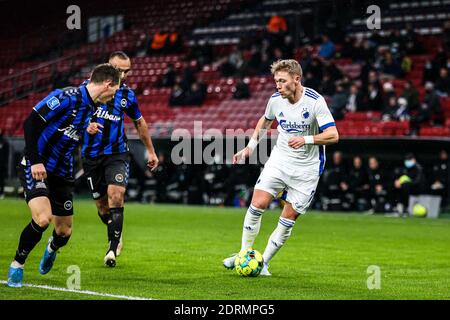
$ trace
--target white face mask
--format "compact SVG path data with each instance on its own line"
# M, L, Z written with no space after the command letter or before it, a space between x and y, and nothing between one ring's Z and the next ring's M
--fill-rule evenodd
M408 169L413 167L415 163L414 162L413 160L405 160L404 163L405 167L408 168Z

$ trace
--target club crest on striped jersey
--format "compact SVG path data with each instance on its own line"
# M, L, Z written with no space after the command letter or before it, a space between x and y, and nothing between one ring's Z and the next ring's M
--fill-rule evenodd
M122 108L125 108L127 104L127 101L124 97L122 100L121 98L121 103L120 103Z
M53 97L47 101L47 106L52 110L53 110L58 107L60 106L60 102L58 98L57 97Z

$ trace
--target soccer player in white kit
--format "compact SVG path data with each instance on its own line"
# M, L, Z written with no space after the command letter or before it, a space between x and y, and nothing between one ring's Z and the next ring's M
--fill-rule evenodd
M261 275L271 276L268 270L268 263L289 238L293 227L298 216L304 214L311 203L313 199L320 176L323 172L325 164L325 146L339 142L339 136L332 116L323 97L312 89L302 86L301 82L302 74L302 68L296 60L280 60L271 64L271 69L277 88L277 92L271 96L267 104L265 113L258 122L249 144L233 156L233 164L242 163L255 149L265 130L269 129L276 118L278 125L278 138L269 158L255 185L253 197L244 219L241 250L252 248L259 231L263 213L276 196L283 191L282 199L286 201L277 226L271 235L263 254L264 264ZM234 268L235 255L223 260L224 267Z

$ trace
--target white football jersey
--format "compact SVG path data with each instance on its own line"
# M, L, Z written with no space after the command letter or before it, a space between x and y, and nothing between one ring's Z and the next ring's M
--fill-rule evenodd
M325 146L313 145L306 145L298 149L294 149L288 145L288 141L291 137L298 136L302 136L317 135L330 126L335 126L334 120L324 98L314 90L306 87L305 86L300 100L293 105L278 92L272 95L267 104L265 116L268 120L272 120L276 119L278 123L278 138L270 156L270 160L271 164L293 168L299 168L299 166L308 170L316 170L319 175L323 173L325 162Z

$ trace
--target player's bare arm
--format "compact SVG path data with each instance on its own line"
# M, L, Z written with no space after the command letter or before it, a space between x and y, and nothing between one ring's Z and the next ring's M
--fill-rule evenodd
M141 118L133 122L138 132L140 139L144 144L147 150L148 154L148 159L147 166L153 171L158 167L159 161L154 148L151 137L150 138L148 126L144 118L142 116Z
M240 163L244 161L247 157L249 157L256 147L257 142L260 140L265 133L271 126L274 120L270 120L263 116L259 119L254 132L252 136L249 144L243 149L236 153L233 157L233 164Z
M315 145L329 145L337 143L339 140L339 136L336 126L326 128L322 133L313 136L313 140ZM297 149L305 145L305 138L302 136L296 136L298 137L293 137L289 139L288 145L293 148Z

